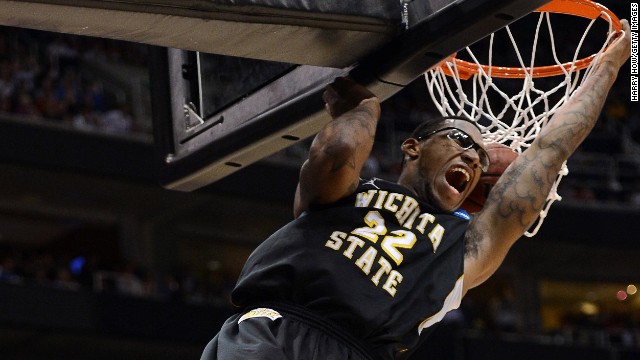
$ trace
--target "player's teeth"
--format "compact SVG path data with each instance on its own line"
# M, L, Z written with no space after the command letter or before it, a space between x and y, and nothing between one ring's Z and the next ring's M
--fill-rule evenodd
M465 176L466 181L468 181L470 180L470 176L468 172L464 169L460 168L456 168L452 171L455 171L463 173Z

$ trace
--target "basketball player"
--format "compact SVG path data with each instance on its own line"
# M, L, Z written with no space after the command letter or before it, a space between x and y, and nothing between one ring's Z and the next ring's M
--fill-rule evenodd
M457 118L436 119L421 125L402 144L405 163L397 184L358 176L372 148L380 107L378 99L365 88L343 78L336 79L324 92L325 107L334 119L319 132L311 145L309 157L302 167L294 204L295 219L263 242L248 259L232 295L238 313L227 320L218 334L205 348L202 360L223 359L393 359L407 357L449 310L457 308L467 290L479 285L494 273L513 244L535 220L563 163L586 137L594 125L620 68L630 55L629 35L619 37L603 55L590 78L556 114L528 149L511 164L494 187L483 209L471 219L457 210L489 164L480 132L472 122ZM630 33L627 22L623 21L625 34Z

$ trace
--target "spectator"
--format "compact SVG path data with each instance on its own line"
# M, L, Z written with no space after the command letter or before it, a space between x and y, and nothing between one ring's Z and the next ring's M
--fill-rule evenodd
M67 267L61 266L57 268L55 278L52 283L52 287L59 289L76 291L80 289L80 284L74 280L70 271Z
M519 315L516 306L514 293L509 289L505 289L502 293L492 298L489 303L489 310L490 312L493 329L499 332L515 332L519 330Z
M98 121L101 128L108 132L125 133L131 131L133 126L133 121L130 110L129 106L123 103L119 108L109 111L99 118Z
M17 271L17 261L15 257L8 255L1 260L0 265L0 281L3 282L17 284L22 282L22 278L19 275Z

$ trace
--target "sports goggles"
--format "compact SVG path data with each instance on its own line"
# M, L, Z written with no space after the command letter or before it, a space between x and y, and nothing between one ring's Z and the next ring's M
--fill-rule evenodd
M488 154L484 148L473 140L467 133L460 129L453 127L445 127L417 137L417 141L421 141L437 133L448 130L447 137L454 142L464 150L467 150L473 148L479 156L479 160L482 172L487 172L490 165L490 159Z

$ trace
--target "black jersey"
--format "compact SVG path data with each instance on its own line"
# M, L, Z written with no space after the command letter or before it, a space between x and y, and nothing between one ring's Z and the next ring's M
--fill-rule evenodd
M469 220L453 214L439 213L404 187L378 179L361 180L357 190L350 196L326 207L309 210L265 240L249 257L232 295L234 305L245 307L267 303L288 303L303 307L341 326L370 345L386 358L394 358L396 353L417 346L423 331L442 319L446 312L459 306L462 294L464 248L463 235Z

